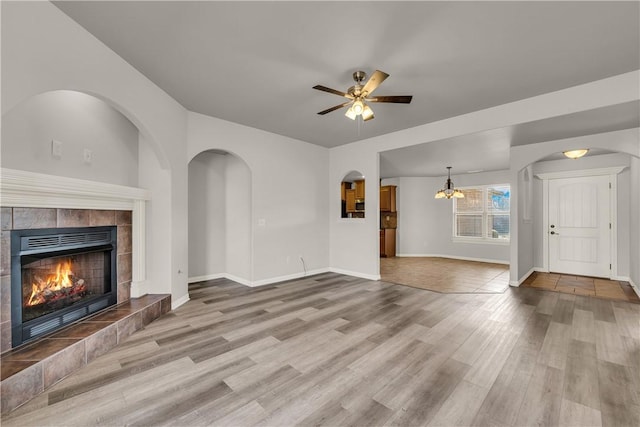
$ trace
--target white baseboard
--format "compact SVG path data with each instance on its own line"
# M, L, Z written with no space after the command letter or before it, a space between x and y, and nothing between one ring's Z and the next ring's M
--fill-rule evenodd
M623 281L625 281L631 283L631 281L630 277L626 276L611 276L610 280Z
M184 304L190 300L189 294L187 292L187 294L178 299L174 301L172 297L171 309L173 310L179 307Z
M374 275L363 273L346 270L341 269L337 268L329 268L329 271L336 273L341 274L357 277L361 278L376 281L381 279L380 275Z
M271 278L258 280L253 282L249 286L255 287L291 280L328 272L329 270L327 267L322 269L311 270L304 273L304 272Z
M470 261L490 263L499 264L509 265L509 261L500 260L492 259L478 258L458 256L449 255L441 254L396 254L397 257L433 257L453 259Z
M528 271L528 272L516 281L510 281L509 285L513 287L518 287L535 271L539 271L539 268L533 267Z
M633 280L629 277L626 281L628 281L632 288L639 298L640 298L640 289L639 289L637 284L635 284Z
M226 277L224 273L217 273L215 274L205 275L201 276L189 277L188 279L188 284L204 281L212 280Z
M303 272L282 276L252 281L227 273L219 273L188 278L188 283L193 283L215 279L224 278L249 287L257 287L280 282L290 280L301 278L331 271L327 268L311 270L305 273Z

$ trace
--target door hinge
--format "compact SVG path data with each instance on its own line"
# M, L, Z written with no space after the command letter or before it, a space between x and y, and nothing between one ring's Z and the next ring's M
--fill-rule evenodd
M611 271L612 268L612 264L611 263L609 267Z
M612 229L612 225L613 224L609 223L609 229Z
M609 183L609 189L613 188L612 187L612 185L610 181Z

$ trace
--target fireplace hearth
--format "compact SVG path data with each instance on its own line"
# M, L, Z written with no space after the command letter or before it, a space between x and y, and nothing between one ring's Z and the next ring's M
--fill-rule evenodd
M117 303L117 275L116 271L117 241L117 227L113 226L102 227L58 228L18 230L11 231L11 304L12 346L16 347Z

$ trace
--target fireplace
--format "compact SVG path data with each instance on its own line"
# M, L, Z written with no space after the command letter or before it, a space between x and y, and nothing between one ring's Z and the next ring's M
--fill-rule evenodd
M112 226L100 227L30 229L11 231L11 306L12 346L16 347L42 335L48 334L66 325L117 303L117 275L116 271L117 241L117 226Z

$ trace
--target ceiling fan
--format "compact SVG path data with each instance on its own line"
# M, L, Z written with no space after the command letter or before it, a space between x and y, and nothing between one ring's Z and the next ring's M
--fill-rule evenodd
M353 78L356 84L349 88L346 93L320 85L313 86L313 89L319 90L335 94L350 99L348 101L317 113L321 116L341 108L350 105L345 115L354 121L360 114L365 122L374 118L373 111L366 102L395 103L409 104L412 100L412 96L383 96L371 97L372 92L390 75L381 71L376 70L366 83L362 84L366 77L365 71L357 71L353 73Z

